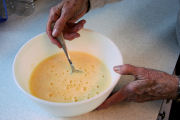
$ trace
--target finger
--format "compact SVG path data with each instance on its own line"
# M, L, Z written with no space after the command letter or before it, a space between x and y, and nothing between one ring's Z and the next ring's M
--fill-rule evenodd
M85 14L86 14L87 9L84 9L81 13L74 18L72 18L68 21L74 23L75 22L79 19Z
M122 65L116 66L113 68L115 72L116 72L123 75L136 75L136 73L137 67L133 66L134 65L124 64L126 65Z
M71 28L72 28L78 24L82 22L85 23L86 23L86 20L82 19L84 20L81 20L77 23L73 22L69 22L68 20L67 26Z
M52 36L52 31L50 26L52 26L50 24L52 23L47 23L49 24L46 30L48 36L52 43L56 45L60 48L61 48L61 46L59 42L54 38ZM50 28L49 29L49 27L50 27Z
M60 48L62 48L61 44L55 39L53 38L52 37L51 42L56 45Z
M47 23L47 27L45 28L47 28L47 32L52 32L51 26L53 22L54 23L59 17L62 6L61 8L61 5L58 6L53 7L50 9L50 13L49 18ZM60 7L60 8L59 9L59 7Z
M52 35L51 25L53 21L51 17L49 17L46 28L46 31L49 37L52 36L51 33ZM50 35L51 36L49 36L49 35Z
M61 8L57 9L59 8L55 6L56 7L51 8L49 18L47 23L46 30L47 34L50 39L52 43L56 44L57 46L61 48L61 46L57 41L57 40L53 38L52 34L52 30L51 25L59 18L60 10L59 9Z
M63 33L64 38L68 40L72 40L81 36L80 35L79 33Z
M82 20L77 23L68 23L66 28L65 32L69 32L69 33L73 32L77 32L85 26L83 25L87 22L84 20Z
M47 32L49 38L53 41L52 32L51 25L55 19L54 18L53 16L52 18L50 14L47 24L46 28L46 32Z
M130 83L126 85L117 92L110 97L101 105L97 108L97 110L106 108L113 104L123 101L131 101L135 102L139 100L138 97L139 96L144 94L144 90L147 85L147 82L146 81L142 81L138 80L140 81L136 81L130 82Z
M135 101L133 102L137 102L140 103L150 101L162 99L167 99L167 97L151 96L149 95L142 95L137 97L139 98Z
M125 100L126 96L126 95L123 91L123 89L120 90L107 99L106 101L97 108L97 110L104 109L110 106L111 105L122 101Z
M64 28L66 23L67 22L69 17L67 16L69 15L65 15L68 13L64 12L64 9L61 13L61 16L60 17L56 22L53 29L52 36L54 37L58 37L60 35Z
M61 48L61 46L59 42L55 39L52 37L52 32L51 28L47 28L46 31L48 36L52 43L56 45L60 48Z

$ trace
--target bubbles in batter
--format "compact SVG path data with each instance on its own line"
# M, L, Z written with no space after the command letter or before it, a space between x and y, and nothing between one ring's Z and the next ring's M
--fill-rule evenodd
M32 73L31 76L29 84L31 94L42 99L54 102L76 102L91 98L99 94L103 91L110 85L111 81L110 74L106 66L97 58L89 54L81 52L70 52L70 55L73 62L76 68L84 72L82 73L75 73L71 74L71 69L63 52L62 53L56 54L44 60L38 64Z

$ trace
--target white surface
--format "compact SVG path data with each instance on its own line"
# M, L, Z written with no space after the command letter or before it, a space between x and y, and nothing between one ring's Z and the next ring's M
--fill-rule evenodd
M31 74L35 67L42 61L48 57L58 53L63 50L58 48L58 47L53 45L50 41L46 33L43 33L35 37L29 41L21 48L17 54L13 63L13 69L14 79L17 85L25 94L26 95L47 111L52 114L56 116L64 116L66 117L75 116L86 113L93 110L99 106L109 95L112 91L118 82L120 75L114 72L113 70L113 66L118 65L116 64L122 65L122 56L117 46L110 40L106 37L102 35L92 31L85 29L84 29L79 32L82 36L71 42L66 42L67 47L68 45L69 51L78 51L88 53L94 56L95 56L101 60L105 63L109 70L111 77L111 83L107 89L101 93L94 97L90 99L78 102L72 103L61 103L49 102L38 98L31 95L30 93L29 86L29 82Z
M124 1L108 5L102 8L90 11L84 18L88 21L85 27L99 32L107 36L114 41L122 52L125 63L128 63L140 66L150 67L172 73L179 53L179 49L177 45L175 31L176 19L179 5L178 0L124 0ZM13 80L11 68L14 57L17 51L25 42L41 32L45 31L45 27L50 7L56 4L57 0L52 1L50 0L38 0L39 4L38 8L34 13L34 14L28 17L23 17L11 16L7 22L0 25L0 82L1 80L0 89L0 120L17 120L21 119L26 120L63 120L68 118L56 118L46 113L24 95L15 85ZM157 116L160 106L160 102L137 103L120 103L104 110L96 111L77 117L67 119L78 120L116 120L120 119L125 120L155 120ZM122 77L117 88L118 88L130 81L130 77Z

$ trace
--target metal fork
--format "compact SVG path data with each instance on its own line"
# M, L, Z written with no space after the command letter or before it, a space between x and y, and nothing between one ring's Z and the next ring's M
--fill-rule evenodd
M68 53L67 47L66 46L65 41L63 37L63 34L60 35L60 36L55 39L60 43L60 44L62 47L64 52L71 67L71 74L74 73L80 73L83 71L81 71L77 69L76 70L72 62Z

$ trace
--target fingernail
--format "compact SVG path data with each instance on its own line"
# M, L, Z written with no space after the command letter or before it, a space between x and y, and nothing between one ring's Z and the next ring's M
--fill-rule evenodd
M55 37L56 36L57 30L55 28L52 33L52 36Z
M119 72L120 70L120 66L114 66L114 68L113 68L115 72Z

